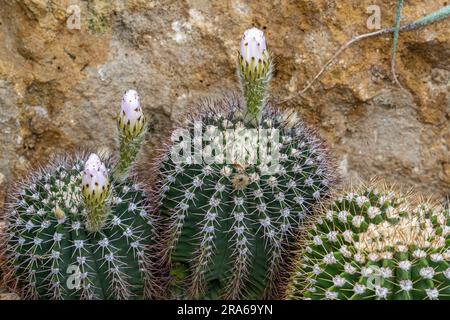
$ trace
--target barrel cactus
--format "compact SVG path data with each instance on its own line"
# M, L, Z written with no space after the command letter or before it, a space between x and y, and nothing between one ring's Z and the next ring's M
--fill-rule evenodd
M146 245L152 237L153 231L152 221L146 211L144 195L139 185L122 168L128 168L131 164L124 165L123 159L117 160L118 165L107 156L102 159L95 154L79 153L74 155L56 157L48 165L32 173L20 183L9 196L9 204L5 215L6 227L2 235L1 250L2 261L6 261L2 267L8 285L19 293L22 298L28 299L143 299L151 290L151 279L147 267L149 255ZM128 110L131 105L137 114L143 111L135 105L137 96L122 103L122 109ZM127 121L124 127L119 119L119 128L123 134L136 126L136 121ZM145 124L138 130L134 130L135 137L140 138L145 130ZM113 178L114 173L120 170L120 179ZM130 99L130 91L123 97ZM127 146L121 146L121 150L126 150ZM128 161L134 161L133 157L128 157ZM119 117L127 117L122 112Z
M298 265L287 291L287 298L294 299L379 299L395 300L450 299L449 232L449 210L423 203L413 205L412 197L399 194L385 187L365 187L337 199L309 230Z
M286 272L291 269L290 258L296 247L299 229L312 213L315 206L327 197L335 180L327 152L315 134L288 112L281 111L267 105L267 86L271 76L272 64L266 47L263 33L255 28L247 31L242 40L238 71L243 90L245 101L236 96L208 102L199 108L201 111L191 115L182 126L171 133L171 140L156 158L144 163L143 170L154 172L153 183L149 183L155 215L159 217L159 237L155 251L160 253L160 267L167 270L168 278L165 294L172 298L218 299L236 299L279 298ZM148 163L152 164L154 170L148 170Z

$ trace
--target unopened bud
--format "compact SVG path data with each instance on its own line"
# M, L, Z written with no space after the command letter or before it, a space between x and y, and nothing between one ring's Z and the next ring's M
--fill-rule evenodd
M130 139L138 137L145 129L146 121L144 114L140 105L140 99L138 93L134 90L127 90L122 99L120 113L118 117L118 127L121 133Z
M253 79L253 80L267 77L270 66L270 61L269 54L266 47L266 43L264 33L260 30L256 28L246 30L240 44L239 68L242 74L247 80Z
M109 195L110 186L109 181L108 174L105 165L101 161L99 157L95 154L91 154L85 164L82 180L82 192L85 200L88 206L95 206L102 205L105 201Z
M56 208L54 210L54 214L56 219L59 220L63 220L65 218L65 214L63 210L58 206L56 206Z

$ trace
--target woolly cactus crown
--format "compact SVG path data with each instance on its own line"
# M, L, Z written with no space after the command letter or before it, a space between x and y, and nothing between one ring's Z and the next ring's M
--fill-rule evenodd
M412 196L406 196L380 185L360 188L337 199L311 228L304 243L304 250L299 259L296 274L292 277L287 298L296 299L386 299L390 300L405 299L450 299L450 267L448 263L450 256L449 246L450 214L448 209L433 206L429 203L423 202L416 205Z

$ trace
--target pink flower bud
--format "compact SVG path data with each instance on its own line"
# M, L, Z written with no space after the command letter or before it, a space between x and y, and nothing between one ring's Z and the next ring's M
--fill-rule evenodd
M118 119L118 127L122 134L129 138L135 138L141 134L145 127L146 120L140 105L140 98L138 94L135 90L127 90L122 99L120 113Z
M95 154L91 154L85 164L82 179L82 192L85 199L88 205L96 205L103 204L109 194L109 182L108 173L105 166L101 161L99 157Z

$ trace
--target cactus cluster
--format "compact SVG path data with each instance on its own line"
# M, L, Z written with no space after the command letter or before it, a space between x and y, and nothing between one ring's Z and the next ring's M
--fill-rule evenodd
M148 127L136 90L125 92L117 118L119 157L82 153L56 157L47 165L31 173L10 191L4 216L6 225L0 236L0 268L7 285L23 298L36 299L137 299L154 298L191 299L261 299L265 298L316 299L450 299L449 211L425 202L414 204L410 197L381 186L363 187L335 198L330 197L336 185L336 168L321 140L292 112L278 109L267 102L273 65L262 31L253 28L246 31L241 41L237 70L243 95L210 101L200 106L179 126L170 132L170 141L157 153L154 149L135 166Z
M423 203L414 205L411 197L398 194L386 188L366 187L338 198L311 227L303 244L304 249L299 259L297 269L291 280L287 295L291 299L380 299L395 300L450 299L449 233L450 223L449 210Z

